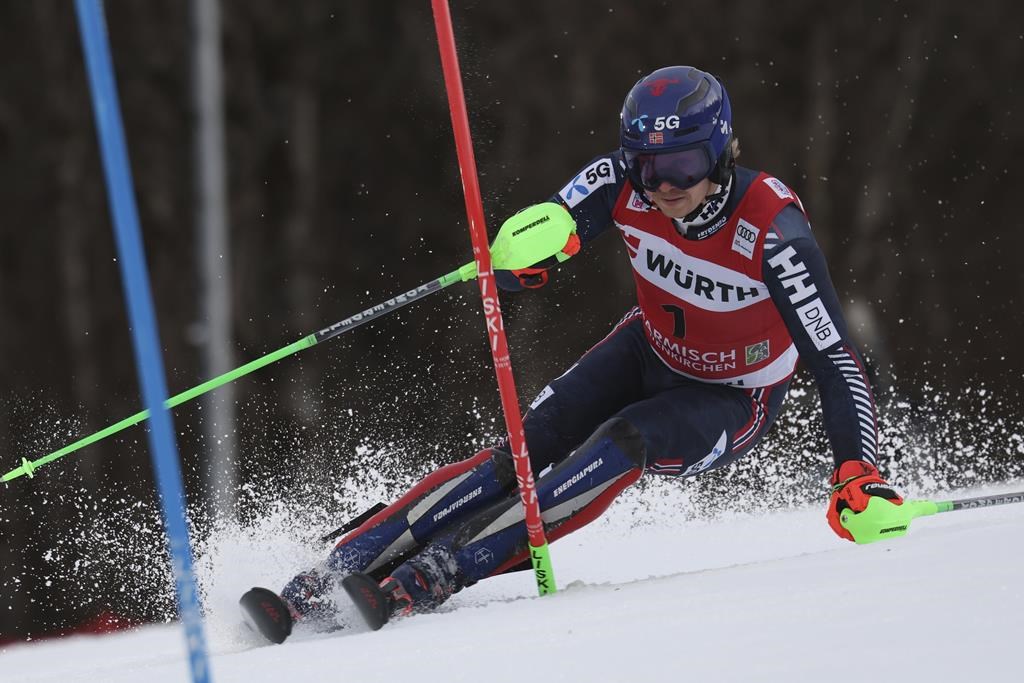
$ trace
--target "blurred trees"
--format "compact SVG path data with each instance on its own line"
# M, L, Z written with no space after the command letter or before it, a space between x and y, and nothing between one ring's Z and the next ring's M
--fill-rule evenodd
M809 0L693 6L667 2L453 2L452 7L485 202L492 230L508 212L552 194L591 157L615 147L620 99L640 75L665 64L690 63L716 72L729 87L744 164L772 172L799 191L831 264L833 279L886 384L893 373L902 396L915 399L923 380L950 387L978 383L1013 397L1024 368L1016 343L1024 336L1024 281L1016 261L1024 246L1015 201L1024 136L1021 89L1012 76L1024 66L1023 11L1012 3L882 2L837 4L826 13ZM235 355L242 363L379 301L450 271L471 257L429 2L228 0L223 6ZM4 472L137 411L139 402L79 41L70 4L56 0L0 5L0 297L0 442ZM239 461L247 480L291 482L305 469L329 478L357 444L399 442L455 455L496 432L497 399L473 287L439 296L239 382ZM194 254L187 3L110 1L105 3L172 393L201 382ZM138 428L67 458L7 487L0 502L3 583L0 634L17 636L60 628L95 613L87 587L61 580L59 568L76 559L45 560L54 535L90 517L77 501L112 495L149 502L154 494ZM612 236L568 264L545 291L504 301L513 356L523 401L603 334L631 302L630 275ZM201 410L183 406L175 415L194 501L203 501ZM117 583L119 568L100 568L96 580Z

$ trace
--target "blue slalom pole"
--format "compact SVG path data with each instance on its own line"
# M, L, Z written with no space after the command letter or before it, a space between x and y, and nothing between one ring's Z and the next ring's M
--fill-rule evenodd
M150 414L149 443L165 519L180 615L184 625L193 683L205 683L211 679L185 513L184 494L177 449L170 413L164 406L168 394L139 223L104 16L99 0L76 0L75 5L82 39L110 206L112 212L123 285L127 298L135 358L145 404Z

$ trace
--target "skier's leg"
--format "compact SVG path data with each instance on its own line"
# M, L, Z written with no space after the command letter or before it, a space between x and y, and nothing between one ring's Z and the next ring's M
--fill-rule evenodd
M338 581L346 575L355 571L384 575L406 556L418 550L429 537L451 522L505 497L515 487L515 477L510 456L501 449L485 449L469 459L442 467L421 480L400 498L341 539L326 560L316 567L294 577L282 590L281 595L292 607L297 617L305 617L321 609L328 612L332 609L329 598Z
M436 538L415 556L396 568L388 579L393 579L417 610L436 607L454 592L481 579L507 570L525 560L528 548L523 509L518 495L513 495L464 521L454 529ZM620 492L639 479L644 469L646 458L642 435L627 421L620 418L612 418L599 427L590 438L567 458L538 480L537 493L548 541L554 541L597 518Z
M663 475L692 476L730 464L749 452L767 431L779 413L789 385L788 380L772 386L747 389L688 381L649 399L625 408L619 415L631 422L643 435L650 455L647 466L649 472Z
M674 386L651 398L629 405L602 426L568 458L537 482L537 491L548 541L556 540L596 519L622 490L640 478L642 471L689 476L733 462L744 454L761 438L777 415L789 382L766 388L745 389L672 379ZM512 497L462 522L457 529L435 539L421 552L395 569L392 575L415 608L432 609L461 588L521 564L529 556L523 509L517 497Z
M633 308L612 330L606 337L592 347L567 371L544 387L533 401L524 419L524 428L533 472L537 477L548 467L562 460L601 425L626 406L644 398L644 378L649 352L642 328L642 318L638 308Z
M344 575L358 570L382 578L401 560L420 549L427 540L459 521L508 497L515 489L514 466L504 442L465 461L444 467L424 479L405 495L341 539L324 563L293 578L281 592L300 617L319 607ZM523 423L534 473L538 473L559 460L622 407L641 398L645 343L638 309L631 310L604 339L589 350L570 370L549 384L534 401Z
M445 531L462 520L505 499L515 491L514 466L504 442L465 461L444 467L424 479L405 495L341 539L324 563L291 579L281 594L292 605L295 617L304 617L323 608L324 615L331 612L329 597L340 579L356 570L381 578L404 559L420 550L429 538ZM637 308L624 317L603 340L590 349L570 370L549 384L534 401L523 422L532 465L536 474L558 461L623 406L641 398L645 343Z

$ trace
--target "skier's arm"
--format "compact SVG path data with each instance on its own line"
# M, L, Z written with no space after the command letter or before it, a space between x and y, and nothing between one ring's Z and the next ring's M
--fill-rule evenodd
M599 156L592 160L582 169L555 195L549 200L559 202L565 206L576 221L578 233L583 244L588 243L604 231L611 223L612 212L623 187L628 182L619 152L614 152Z
M875 406L871 388L862 360L851 338L822 253L814 239L804 214L793 204L781 211L773 222L765 246L763 270L769 292L785 323L803 361L815 378L821 399L825 429L831 445L836 466L847 460L876 461L878 444Z
M872 495L900 504L903 500L880 475L876 467L878 447L877 416L872 392L863 361L853 343L822 253L814 239L804 214L793 204L776 215L765 244L763 271L770 294L788 328L802 360L814 376L821 399L825 429L832 447L836 468L831 479L832 491L827 513L829 525L839 537L855 540L840 522L842 511L864 512Z
M623 186L627 181L618 152L613 152L595 158L586 165L556 194L547 201L559 203L567 209L576 223L579 240L584 245L610 226L612 211ZM500 288L509 291L517 291L527 288L538 288L546 284L549 270L555 263L538 263L531 266L513 271L496 271L496 280Z

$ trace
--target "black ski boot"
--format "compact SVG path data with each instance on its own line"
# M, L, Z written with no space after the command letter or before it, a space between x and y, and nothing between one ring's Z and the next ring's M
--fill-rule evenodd
M335 610L333 595L337 587L340 577L325 567L320 566L299 574L292 578L281 590L280 595L290 608L292 615L296 621L300 620L313 626L315 630L333 630L331 624Z
M255 587L243 594L239 601L245 623L254 631L259 633L272 642L278 644L282 643L292 632L293 618L288 605L280 596L265 588Z

